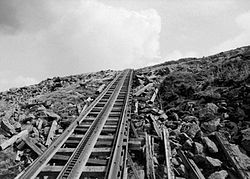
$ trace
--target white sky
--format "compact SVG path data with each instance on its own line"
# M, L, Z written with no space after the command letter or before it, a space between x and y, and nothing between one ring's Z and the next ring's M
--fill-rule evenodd
M250 44L250 0L244 0L121 0L102 0L41 0L37 1L31 0L0 0L0 91L13 87L22 86L36 83L48 77L69 75L108 69L136 68L179 58L192 56L199 57L209 55L222 51Z

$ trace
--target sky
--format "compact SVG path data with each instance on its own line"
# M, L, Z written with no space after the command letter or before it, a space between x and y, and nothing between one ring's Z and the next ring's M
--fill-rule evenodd
M250 44L250 0L244 0L48 0L41 0L37 1L31 0L0 0L0 92L10 88L24 86L37 83L49 77L70 75L109 69L119 70L127 68L137 68L186 57L200 57L210 55Z

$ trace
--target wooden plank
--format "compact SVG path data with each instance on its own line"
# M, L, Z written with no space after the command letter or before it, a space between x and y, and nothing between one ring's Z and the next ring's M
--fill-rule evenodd
M0 151L5 149L11 145L18 139L24 137L28 135L28 130L23 130L25 131L22 131L16 135L13 136L9 139L3 142L0 146Z
M35 152L38 156L42 155L43 151L33 143L29 137L25 137L24 139L23 137L23 141Z
M132 140L130 139L128 143L129 149L132 150L141 150L142 148L142 141L140 140Z
M146 131L145 133L145 137L146 143L145 141L146 147L145 146L146 150L146 171L147 179L155 179L155 175L154 166L152 153L151 142L151 136L147 135Z
M139 96L146 90L152 87L153 85L153 83L150 83L140 89L133 95L138 96Z
M226 138L222 133L216 132L215 135L219 145L228 160L229 163L234 167L237 172L239 176L237 177L240 179L246 179L250 178L250 173L249 169L250 163L250 158L246 155L241 152L237 145L231 144L230 144Z
M99 159L93 158L89 158L87 164L95 165L102 166L106 166L108 161L109 160Z
M103 133L114 133L116 130L116 128L105 128L105 126L102 130ZM74 131L77 133L84 133L89 129L87 128L79 128L77 127Z
M97 147L103 146L103 147L107 146L111 146L113 142L114 141L106 140L99 140L99 138L95 145L96 147L99 146ZM67 140L65 143L65 145L78 145L80 141L78 140Z
M106 168L105 166L85 166L83 169L82 173L83 171L83 173L88 172L99 172L97 173L101 172L101 173L105 172ZM47 167L46 165L42 171L43 172L60 172L64 166L51 166L47 165Z
M17 152L15 160L16 162L20 162L21 160L21 156L23 155L23 151L17 150Z
M114 135L100 135L98 139L105 140L113 140L114 139ZM69 139L72 140L81 140L84 136L85 135L80 135L74 134L70 136Z
M154 104L154 102L157 96L159 89L157 87L154 91L154 92L149 102L150 104Z
M92 154L99 153L110 153L111 151L111 149L109 148L93 148L92 153ZM58 153L71 153L76 149L74 148L60 148L58 151Z
M135 166L131 157L129 153L127 153L128 163L130 166L133 172L136 179L141 179L139 176L138 172Z
M55 119L52 123L49 133L47 137L46 144L45 142L45 146L49 146L52 142L54 138L56 129L57 129L57 123Z
M90 177L103 177L106 170L106 167L104 166L84 166L82 172L82 176L79 178ZM51 176L52 178L56 178L57 176L63 168L63 166L47 166L43 168L43 169L38 176L38 177L47 176Z
M182 152L179 148L178 153L178 154L181 158L187 170L188 175L189 173L189 178L196 179L205 179L205 178L198 167L197 166L193 161L193 160L187 158L183 151Z
M139 137L137 131L136 130L133 122L130 122L130 125L135 138L138 138Z
M105 88L105 84L103 84L100 86L99 87L96 92L96 94L100 94L104 89Z
M41 130L40 129L42 128L43 120L39 118L39 120L38 118L36 125L37 123L37 129Z
M117 125L106 125L105 123L104 128L107 129L116 129L117 127ZM92 125L90 124L82 124L77 127L78 128L88 128Z
M170 163L171 157L171 150L169 140L169 135L168 128L167 130L164 126L163 131L163 138L164 144L165 156L166 168L164 168L166 175L167 173L167 178L170 179L174 179L175 177L174 178L174 173L171 169L171 161Z
M135 106L135 108L134 113L137 114L138 114L138 109L139 103L136 99Z
M150 117L152 121L153 125L154 128L159 138L160 137L162 140L162 130L160 129L158 124L157 123L154 115L150 114Z

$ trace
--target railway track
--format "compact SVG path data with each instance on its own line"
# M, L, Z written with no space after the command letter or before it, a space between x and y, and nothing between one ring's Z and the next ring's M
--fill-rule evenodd
M127 117L129 114L129 105L130 91L132 83L132 70L125 70L118 75L105 89L87 109L81 113L79 117L56 139L44 153L33 162L33 164L17 176L18 179L47 178L68 178L72 179L81 178L105 178L109 179L120 178L126 178L127 172L126 167L129 127Z

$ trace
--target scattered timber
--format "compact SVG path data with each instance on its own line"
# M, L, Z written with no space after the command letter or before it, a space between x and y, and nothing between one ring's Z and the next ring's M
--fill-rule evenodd
M135 96L140 96L145 90L150 89L153 85L153 83L150 83L140 89L135 93Z
M150 104L154 104L154 102L157 96L159 89L157 87L154 91L154 92L149 102Z
M137 114L138 114L138 104L139 106L137 99L135 103L135 108L134 113Z
M16 135L13 136L9 139L3 142L0 146L0 151L5 149L14 143L16 140L25 136L28 135L28 130L23 130L25 131L22 131Z
M152 121L153 126L159 138L160 137L162 140L162 132L158 124L157 123L154 115L150 114L150 117Z
M250 161L249 157L242 153L241 152L239 148L236 145L230 144L226 138L222 133L216 132L215 135L219 145L223 152L226 156L227 159L237 172L238 176L236 176L240 179L246 179L250 178L250 170L249 172Z
M26 144L39 156L42 155L43 151L38 147L37 147L33 141L28 137L24 137L23 139Z
M164 143L165 157L166 167L164 169L168 179L172 179L176 178L174 176L174 174L171 169L171 165L170 161L171 157L171 150L169 140L169 133L167 128L163 128L163 137Z
M51 144L54 138L56 129L57 129L57 123L55 119L52 123L51 127L50 128L49 135L48 133L47 139L45 145L48 146Z
M189 178L196 179L205 179L205 178L201 172L200 170L192 159L187 158L184 152L179 149L178 152L178 154L181 158L187 170L187 174L190 176L186 176Z
M140 178L139 174L135 166L129 153L127 155L128 160L128 164L129 164L134 174L135 179L143 179L141 178Z
M104 89L105 88L105 84L103 84L97 89L96 94L100 94Z
M145 137L146 143L145 141L146 149L146 173L147 179L155 179L155 175L154 164L153 160L152 151L151 136L149 136L145 131Z

